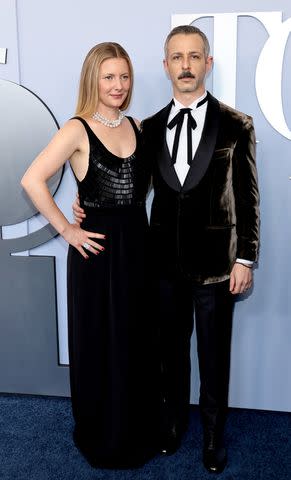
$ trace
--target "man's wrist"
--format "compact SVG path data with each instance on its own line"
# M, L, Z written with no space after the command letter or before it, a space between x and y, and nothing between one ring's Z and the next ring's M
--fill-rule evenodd
M253 267L253 263L246 263L242 261L238 260L236 260L235 263L238 264L242 265L247 268L252 269Z

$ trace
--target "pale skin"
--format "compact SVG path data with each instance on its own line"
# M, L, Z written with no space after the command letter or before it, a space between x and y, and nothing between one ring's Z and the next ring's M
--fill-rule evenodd
M173 96L186 107L205 93L205 80L207 73L211 70L213 63L213 56L206 56L203 42L200 36L196 34L177 34L169 40L166 56L163 62L164 68L172 83L173 91ZM242 293L251 287L253 278L252 269L239 263L235 263L230 274L230 282L229 289L232 294L237 294ZM80 207L77 199L73 205L76 222L81 222L85 216L84 212ZM193 78L180 78L184 72L190 72Z
M47 181L63 166L68 158L77 178L81 181L85 176L88 168L89 148L88 137L83 125L77 120L69 120L57 133L48 145L36 158L24 175L21 183L36 207L47 219L57 231L68 243L76 248L85 259L89 258L83 243L88 244L87 250L97 255L105 249L97 240L106 238L104 234L87 231L81 228L80 222L71 224L57 206L47 186ZM130 73L126 60L121 58L111 58L103 61L99 72L98 87L99 99L96 110L108 119L118 119L118 110L126 98L131 84ZM129 121L125 117L117 128L111 129L90 118L84 118L97 136L112 153L122 158L128 157L135 150L136 138Z

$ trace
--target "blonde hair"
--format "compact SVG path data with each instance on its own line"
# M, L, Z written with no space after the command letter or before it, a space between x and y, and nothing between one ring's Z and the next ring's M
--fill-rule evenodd
M117 43L113 42L103 42L95 46L90 50L85 59L82 67L79 86L78 98L75 115L81 116L82 117L91 116L96 110L99 98L98 89L99 72L101 64L104 60L112 58L124 58L128 64L131 82L129 91L127 96L120 108L122 110L126 110L128 107L131 99L133 87L133 67L129 56L123 47Z

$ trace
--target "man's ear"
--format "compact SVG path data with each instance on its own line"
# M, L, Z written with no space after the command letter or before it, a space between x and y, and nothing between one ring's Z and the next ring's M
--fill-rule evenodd
M206 59L206 70L208 74L212 69L213 67L213 56L208 56Z
M164 59L163 62L164 69L168 77L168 64L167 59Z

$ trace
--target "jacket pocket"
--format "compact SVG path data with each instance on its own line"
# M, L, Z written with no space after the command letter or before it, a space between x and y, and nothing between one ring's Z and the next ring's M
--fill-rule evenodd
M231 224L227 225L215 225L205 226L206 230L217 230L230 229L235 227L235 224Z
M213 154L213 158L216 160L229 157L231 154L233 149L231 148L222 148L220 149L216 149Z

